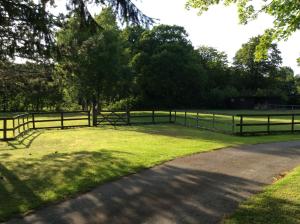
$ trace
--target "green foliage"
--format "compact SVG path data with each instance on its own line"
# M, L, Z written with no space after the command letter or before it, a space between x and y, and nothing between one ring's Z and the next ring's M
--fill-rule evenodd
M0 32L7 35L0 35L0 60L9 59L14 59L16 56L31 59L37 61L44 61L45 59L54 58L54 54L57 54L54 44L54 33L57 28L63 25L65 17L76 15L79 17L78 21L80 30L93 26L95 30L99 26L87 9L87 4L93 4L111 7L113 11L123 22L135 24L141 24L146 26L152 24L153 20L145 15L129 0L94 0L90 1L80 0L66 0L67 11L58 16L54 16L49 9L50 8L55 5L56 0L45 0L41 1L25 0L0 0Z
M5 62L7 63L0 63L0 110L20 111L29 110L34 110L55 109L59 108L63 100L62 92L59 85L55 79L54 81L53 71L52 67L29 63L23 64L12 64Z
M197 55L187 37L187 33L182 27L174 26L161 25L143 33L139 42L138 53L133 57L132 62L134 70L137 74L138 95L141 97L145 107L158 107L162 108L187 107L193 105L199 100L204 82L202 74L205 72L199 62ZM194 90L198 90L197 94L195 94Z
M89 102L101 106L104 102L102 101L110 101L117 95L118 89L122 84L123 75L126 75L126 59L123 60L123 48L121 38L121 33L117 25L116 18L111 8L107 8L102 11L101 14L96 17L96 21L102 24L102 28L98 29L96 33L92 32L91 27L89 27L83 32L77 28L80 26L79 17L74 17L70 19L65 28L57 34L58 44L64 53L59 62L62 70L72 74L67 77L67 82L77 89L77 98L79 98L87 104Z
M264 35L262 35L260 39L260 43L256 51L256 59L259 60L266 59L269 47L270 47L272 42L276 40L286 39L290 37L293 33L299 29L300 25L300 6L299 1L291 0L274 0L270 1L262 0L254 3L253 1L249 0L209 0L211 1L203 0L187 0L187 7L190 8L190 7L199 9L200 14L208 10L210 6L222 3L225 5L237 4L239 17L242 24L247 24L251 20L256 19L258 15L262 13L266 13L274 17L273 23L273 27L265 31Z
M267 86L273 84L273 80L279 71L278 70L282 61L280 54L280 52L275 44L272 44L268 53L267 59L259 61L255 61L255 54L256 50L259 45L260 38L259 36L250 39L246 44L243 44L240 50L238 50L234 58L234 65L239 69L244 71L244 87L254 94L255 94L258 89L265 89L269 87Z

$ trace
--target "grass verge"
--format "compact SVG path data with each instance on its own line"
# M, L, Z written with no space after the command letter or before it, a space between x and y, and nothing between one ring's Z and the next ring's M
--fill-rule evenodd
M299 167L285 177L274 184L268 187L261 193L252 197L247 201L241 204L239 208L230 218L225 221L226 224L264 224L268 223L277 224L300 224L300 167Z

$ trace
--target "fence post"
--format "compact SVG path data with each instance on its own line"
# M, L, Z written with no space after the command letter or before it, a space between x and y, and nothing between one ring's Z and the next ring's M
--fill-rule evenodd
M29 130L29 114L27 114L26 119L27 126L27 130Z
M294 133L295 129L295 114L292 114L292 133Z
M5 117L3 120L3 139L6 140L7 140L7 120Z
M88 114L88 126L91 127L91 113L89 109Z
M102 112L97 110L99 109L96 109L93 105L92 114L93 126L96 127L98 122L97 119L98 113L100 113Z
M234 135L235 131L235 117L233 114L232 119L232 132Z
M61 112L61 129L64 129L64 114L65 113Z
M187 112L185 110L185 118L184 125L187 126Z
M240 115L240 135L243 135L243 115Z
M18 134L20 134L20 117L18 115Z
M32 114L32 126L34 130L35 128L35 116L33 112Z
M196 127L199 128L199 112L197 112L196 122L197 121Z
M154 110L152 110L152 122L154 125L155 121L155 116L154 118L155 114Z
M170 110L169 115L169 123L172 123L172 110Z
M12 118L13 124L13 138L15 138L15 118Z
M174 123L176 123L177 119L177 111L175 111L174 117L175 115L174 119Z
M270 133L270 115L268 115L267 131L269 135Z
M130 111L128 109L126 115L127 113L127 125L130 125Z
M22 122L23 132L25 132L25 117L26 116L22 115L22 120L23 124Z

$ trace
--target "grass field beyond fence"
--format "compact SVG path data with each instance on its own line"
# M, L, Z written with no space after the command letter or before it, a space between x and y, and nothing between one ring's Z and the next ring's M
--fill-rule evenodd
M263 111L265 112L257 111L214 111L210 112L204 111L191 112L181 111L176 111L174 117L175 123L187 126L217 131L225 133L241 135L246 135L267 134L288 132L291 133L300 132L300 113L296 111Z

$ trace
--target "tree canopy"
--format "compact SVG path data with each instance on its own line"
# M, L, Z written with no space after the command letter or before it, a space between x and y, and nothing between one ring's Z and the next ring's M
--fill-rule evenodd
M300 28L300 6L299 1L295 0L260 0L255 2L250 0L187 0L187 7L190 8L190 7L199 9L200 14L208 10L210 6L222 3L225 5L235 4L236 3L238 7L238 12L240 21L242 24L246 24L250 21L257 18L261 13L265 13L270 15L274 17L273 23L273 27L265 31L264 35L262 35L260 39L260 43L257 47L256 52L256 59L259 60L267 58L268 50L271 45L273 41L276 41L289 38L291 35L293 33Z
M28 0L0 0L0 59L3 60L11 59L17 57L31 59L36 61L51 58L55 52L54 43L54 32L57 27L61 27L66 17L71 16L75 14L80 17L80 28L93 25L96 26L102 26L98 24L86 8L88 3L111 7L114 13L125 23L132 24L150 25L154 20L145 15L129 0L94 0L90 1L82 0L66 0L68 10L63 14L56 16L52 14L49 8L55 5L56 0L44 0L40 1Z

